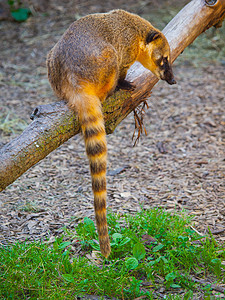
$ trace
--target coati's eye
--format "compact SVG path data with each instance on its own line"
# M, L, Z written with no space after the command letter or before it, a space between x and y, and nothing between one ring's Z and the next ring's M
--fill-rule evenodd
M156 61L155 61L157 66L161 69L165 69L168 65L169 64L167 55L166 57L163 57L161 54L160 57L159 55L157 59L156 57Z
M161 67L165 67L163 66L168 64L168 56L163 57L161 54L157 53L157 55L155 52L155 61L157 65L157 66Z
M163 57L163 63L167 63L168 61L168 57L166 56L167 57Z
M160 57L156 59L156 64L159 66L163 66L164 60L163 62L163 57L162 56L158 56Z

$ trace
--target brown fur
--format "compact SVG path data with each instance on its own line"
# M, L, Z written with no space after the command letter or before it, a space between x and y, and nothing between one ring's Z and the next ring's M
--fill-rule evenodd
M92 182L96 220L98 230L101 252L106 258L110 253L110 243L108 233L106 217L106 178L107 148L104 121L101 106L101 102L105 100L107 96L113 92L118 83L124 86L131 86L125 79L128 68L137 60L154 73L160 78L169 81L173 80L172 70L170 63L170 51L168 43L163 34L152 26L149 22L135 15L122 10L115 10L108 13L102 14L95 14L84 17L73 23L58 42L48 54L47 63L49 80L53 89L59 98L67 100L71 109L77 112L84 137L87 155L89 159ZM167 60L167 68L163 67L162 59ZM164 74L167 69L167 75Z

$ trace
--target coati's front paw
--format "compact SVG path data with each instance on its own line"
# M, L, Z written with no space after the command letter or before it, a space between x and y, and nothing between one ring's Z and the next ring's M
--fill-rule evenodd
M119 80L117 85L116 90L122 89L125 90L133 91L136 87L135 85L130 82L126 80Z

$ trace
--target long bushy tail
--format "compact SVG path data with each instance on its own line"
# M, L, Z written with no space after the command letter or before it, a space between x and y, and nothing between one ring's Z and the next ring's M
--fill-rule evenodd
M94 202L95 214L99 238L101 252L103 256L108 257L111 251L106 218L106 199L107 195L106 188L106 177L107 155L107 146L105 128L100 99L97 96L88 94L83 92L84 93L77 94L69 104L72 109L76 110L78 115L84 137L87 155L89 160L92 182L92 188L94 196Z

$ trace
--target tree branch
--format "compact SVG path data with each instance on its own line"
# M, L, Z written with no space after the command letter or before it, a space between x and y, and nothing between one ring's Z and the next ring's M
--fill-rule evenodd
M32 114L33 121L25 130L22 134L0 149L0 192L4 189L27 170L45 157L51 152L80 131L80 127L75 115L69 110L64 101L37 107ZM185 48L190 44L203 32L212 26L220 27L225 15L225 0L193 0L182 9L165 28L163 31L169 41L171 48L172 61L174 61ZM130 92L122 91L117 91L103 103L103 109L107 133L112 133L118 124L132 111L142 102L150 96L151 90L158 80L154 75L138 63L135 63L130 69L127 75L127 80L133 82L136 87L134 91Z

